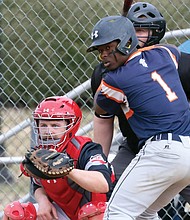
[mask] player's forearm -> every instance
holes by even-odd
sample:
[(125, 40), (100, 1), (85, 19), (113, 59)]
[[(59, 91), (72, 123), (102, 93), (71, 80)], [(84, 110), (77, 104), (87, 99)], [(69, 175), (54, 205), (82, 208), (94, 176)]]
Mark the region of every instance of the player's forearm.
[(37, 188), (34, 193), (34, 196), (38, 204), (39, 203), (43, 203), (43, 202), (48, 200), (49, 201), (48, 197), (46, 193), (43, 188), (39, 187), (41, 188)]
[(68, 174), (68, 178), (72, 179), (75, 182), (83, 188), (87, 190), (87, 191), (101, 193), (107, 193), (109, 189), (109, 188), (108, 184), (105, 178), (102, 173), (101, 173), (97, 171), (90, 171), (84, 170), (74, 169)]
[(4, 213), (3, 218), (2, 220), (9, 220), (9, 216), (8, 218)]
[(112, 141), (113, 135), (113, 118), (105, 119), (99, 118), (95, 116), (94, 117), (94, 142), (101, 144), (103, 151), (106, 156), (108, 156), (110, 149)]

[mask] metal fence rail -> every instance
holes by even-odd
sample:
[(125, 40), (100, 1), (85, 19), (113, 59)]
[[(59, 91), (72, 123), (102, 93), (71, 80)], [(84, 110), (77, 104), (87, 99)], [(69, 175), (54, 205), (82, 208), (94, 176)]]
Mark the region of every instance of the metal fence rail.
[[(85, 0), (81, 1), (69, 0), (52, 1), (48, 0), (30, 0), (26, 1), (22, 0), (5, 0), (0, 2), (1, 6), (1, 42), (2, 46), (1, 55), (1, 71), (0, 78), (1, 82), (0, 111), (0, 206), (0, 217), (4, 206), (14, 200), (22, 199), (24, 200), (28, 199), (30, 187), (30, 182), (25, 178), (17, 178), (20, 173), (18, 164), (22, 159), (24, 152), (34, 144), (34, 138), (31, 134), (31, 114), (38, 102), (48, 96), (55, 95), (66, 95), (74, 99), (80, 106), (83, 112), (82, 126), (79, 133), (92, 137), (92, 128), (93, 102), (90, 87), (90, 77), (94, 67), (98, 62), (97, 56), (90, 54), (86, 54), (86, 49), (90, 42), (90, 32), (94, 24), (103, 16), (110, 15), (120, 14), (124, 0), (113, 0), (115, 1)], [(189, 0), (147, 0), (147, 2), (154, 4), (162, 13), (167, 22), (167, 32), (162, 42), (174, 44), (178, 46), (190, 38), (190, 13)], [(115, 136), (118, 137), (118, 130), (116, 126)], [(169, 218), (169, 210), (165, 210)], [(114, 143), (118, 142), (116, 137)]]

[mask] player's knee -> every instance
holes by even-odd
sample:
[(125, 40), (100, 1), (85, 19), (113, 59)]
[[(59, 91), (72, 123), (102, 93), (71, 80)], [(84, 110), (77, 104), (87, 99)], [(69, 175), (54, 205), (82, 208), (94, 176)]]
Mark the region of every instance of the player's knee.
[(106, 208), (106, 202), (90, 202), (81, 207), (81, 209), (79, 211), (78, 216), (78, 220), (103, 220), (104, 213)]
[(7, 205), (4, 209), (4, 219), (6, 220), (6, 218), (7, 217), (8, 217), (7, 219), (12, 220), (36, 220), (37, 216), (36, 210), (34, 206), (31, 202), (25, 203), (20, 203), (19, 201), (15, 201)]
[(149, 212), (150, 210), (149, 211), (147, 210), (143, 213), (138, 217), (137, 216), (137, 220), (161, 220), (161, 219), (158, 215), (157, 213), (153, 212), (154, 213)]

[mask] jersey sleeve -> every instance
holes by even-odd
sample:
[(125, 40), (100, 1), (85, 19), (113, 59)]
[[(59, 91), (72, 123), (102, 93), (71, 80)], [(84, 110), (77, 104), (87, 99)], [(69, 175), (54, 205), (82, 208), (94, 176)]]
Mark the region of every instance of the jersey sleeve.
[(42, 187), (41, 183), (39, 179), (31, 178), (31, 189), (32, 187), (31, 191), (32, 189), (32, 194), (34, 194), (34, 193), (37, 189)]
[(96, 104), (109, 114), (113, 114), (113, 115), (117, 112), (120, 107), (120, 103), (121, 104), (126, 101), (126, 97), (124, 93), (119, 87), (117, 84), (115, 79), (113, 78), (118, 74), (113, 72), (112, 74), (106, 75), (105, 79), (103, 79), (99, 90), (97, 93), (96, 100), (95, 99)]
[(107, 158), (103, 153), (101, 145), (93, 142), (89, 142), (91, 143), (87, 143), (83, 148), (80, 154), (78, 161), (78, 168), (80, 169), (92, 171), (97, 171), (102, 173), (107, 181), (110, 189), (111, 189), (112, 185), (111, 177), (112, 173), (112, 171), (111, 166), (107, 160)]
[(106, 73), (107, 72), (102, 63), (100, 63), (94, 68), (91, 78), (91, 87), (93, 98), (97, 90), (100, 85), (101, 81), (103, 77)]
[(175, 46), (173, 45), (168, 44), (164, 45), (160, 45), (163, 46), (166, 48), (168, 48), (175, 57), (176, 61), (179, 62), (180, 57), (181, 53), (179, 49)]
[(190, 83), (189, 85), (190, 79), (190, 54), (182, 52), (176, 47), (172, 45), (166, 45), (166, 46), (172, 53), (175, 57), (177, 62), (178, 62), (178, 71), (181, 82), (186, 95), (189, 100), (190, 100)]
[(178, 63), (178, 71), (181, 82), (184, 90), (188, 99), (190, 100), (190, 68), (190, 54), (184, 53), (185, 52), (180, 52), (178, 48), (172, 47), (174, 46), (168, 45), (170, 46), (167, 46), (170, 50), (176, 57), (176, 59)]
[[(99, 63), (94, 69), (91, 79), (91, 87), (93, 98), (95, 95), (95, 94), (101, 83), (102, 79), (106, 74), (107, 70), (105, 68), (102, 63)], [(101, 115), (96, 112), (95, 113), (96, 117), (100, 118), (107, 119), (114, 117), (114, 115), (113, 114), (109, 114), (109, 113)]]

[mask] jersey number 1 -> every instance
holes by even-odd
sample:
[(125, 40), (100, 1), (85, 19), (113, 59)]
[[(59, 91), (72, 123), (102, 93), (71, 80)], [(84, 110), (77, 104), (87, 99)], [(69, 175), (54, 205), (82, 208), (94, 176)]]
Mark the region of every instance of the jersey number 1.
[(151, 73), (151, 78), (155, 81), (157, 81), (164, 90), (166, 92), (166, 96), (170, 102), (174, 101), (174, 100), (178, 99), (178, 98), (175, 92), (172, 92), (172, 91), (164, 81), (160, 75), (155, 71)]

